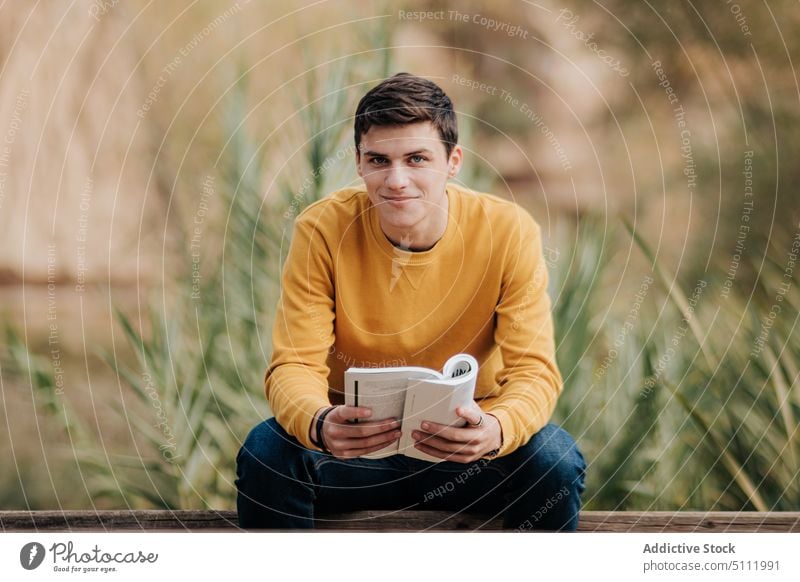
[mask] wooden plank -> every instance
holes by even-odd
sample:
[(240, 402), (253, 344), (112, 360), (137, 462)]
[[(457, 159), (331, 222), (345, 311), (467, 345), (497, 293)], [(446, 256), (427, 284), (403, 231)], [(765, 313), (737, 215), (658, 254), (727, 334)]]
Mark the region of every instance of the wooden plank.
[[(236, 511), (196, 510), (169, 511), (165, 510), (116, 510), (112, 511), (0, 511), (0, 529), (5, 532), (22, 531), (239, 531)], [(800, 532), (800, 512), (588, 512), (582, 512), (579, 529), (583, 532)], [(502, 530), (502, 520), (489, 516), (457, 514), (440, 511), (362, 511), (343, 514), (326, 514), (318, 517), (317, 528), (321, 530), (354, 531), (497, 531)]]
[(457, 513), (442, 511), (373, 511), (352, 512), (341, 514), (330, 514), (317, 517), (316, 527), (321, 530), (359, 531), (503, 531), (502, 519), (491, 516)]
[[(717, 532), (721, 533), (744, 532), (800, 532), (800, 512), (602, 512), (587, 511), (581, 513), (578, 532)], [(318, 522), (318, 529), (336, 529), (352, 531), (374, 530), (409, 531), (464, 530), (497, 531), (502, 530), (502, 520), (488, 516), (454, 515), (447, 512), (394, 512), (364, 511), (338, 515), (328, 515), (325, 522)]]
[(149, 530), (160, 531), (171, 530), (175, 531), (198, 530), (230, 530), (239, 529), (236, 511), (194, 510), (171, 511), (167, 510), (117, 510), (95, 511), (80, 510), (77, 511), (0, 511), (0, 524), (2, 531), (134, 531)]
[(635, 532), (718, 532), (722, 533), (745, 532), (800, 532), (800, 512), (582, 512), (580, 531)]

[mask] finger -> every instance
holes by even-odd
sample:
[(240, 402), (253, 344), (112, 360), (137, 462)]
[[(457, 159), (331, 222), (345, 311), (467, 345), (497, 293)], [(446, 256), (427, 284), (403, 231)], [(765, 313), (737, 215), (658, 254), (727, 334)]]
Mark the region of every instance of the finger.
[(397, 439), (392, 439), (387, 442), (385, 442), (368, 447), (352, 449), (343, 450), (338, 456), (345, 458), (351, 458), (365, 455), (374, 452), (378, 451), (384, 448), (390, 444)]
[(423, 431), (443, 438), (451, 441), (460, 442), (470, 442), (477, 436), (473, 427), (454, 427), (430, 421), (424, 421), (420, 427)]
[(335, 438), (346, 438), (350, 439), (367, 437), (398, 429), (401, 423), (395, 419), (385, 419), (387, 420), (365, 422), (356, 424), (347, 423), (339, 424), (332, 424), (325, 433)]
[(362, 428), (358, 427), (331, 427), (327, 435), (330, 444), (329, 449), (345, 449), (364, 448), (383, 441), (390, 442), (396, 438), (394, 435), (400, 433), (399, 428), (399, 423), (397, 423), (377, 432), (373, 430), (366, 435), (362, 434)]
[(358, 420), (368, 418), (372, 415), (372, 410), (366, 407), (346, 406), (338, 406), (329, 416), (335, 416), (334, 419), (340, 422)]
[(473, 457), (463, 454), (442, 451), (436, 448), (435, 448), (419, 442), (414, 445), (416, 449), (420, 450), (422, 452), (441, 459), (454, 462), (463, 463), (467, 463), (473, 461)]
[(477, 425), (481, 421), (482, 415), (482, 411), (478, 408), (468, 408), (456, 407), (456, 414), (460, 417), (465, 419), (469, 425)]
[(443, 452), (451, 453), (472, 454), (477, 450), (477, 444), (471, 441), (467, 442), (456, 442), (444, 439), (439, 436), (419, 431), (412, 431), (412, 437), (417, 442), (435, 448)]
[(373, 447), (379, 445), (384, 446), (399, 439), (402, 434), (398, 429), (373, 436), (365, 438), (346, 438), (338, 441), (340, 449), (355, 450), (359, 450)]

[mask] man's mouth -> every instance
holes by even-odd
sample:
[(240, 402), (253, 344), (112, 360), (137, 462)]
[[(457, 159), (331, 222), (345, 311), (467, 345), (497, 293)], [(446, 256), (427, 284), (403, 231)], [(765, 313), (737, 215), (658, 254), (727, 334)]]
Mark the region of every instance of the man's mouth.
[(391, 204), (395, 204), (395, 203), (399, 204), (413, 200), (417, 200), (417, 197), (395, 197), (381, 196), (382, 199)]

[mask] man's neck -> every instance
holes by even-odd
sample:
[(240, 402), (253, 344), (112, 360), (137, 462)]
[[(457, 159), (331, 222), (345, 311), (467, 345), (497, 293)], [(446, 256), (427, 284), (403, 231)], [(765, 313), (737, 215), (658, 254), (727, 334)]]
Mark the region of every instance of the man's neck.
[(402, 237), (400, 242), (396, 242), (387, 236), (387, 238), (391, 244), (395, 247), (405, 251), (416, 252), (421, 252), (429, 250), (438, 242), (438, 238), (433, 244), (425, 246), (415, 245), (413, 243), (414, 238), (410, 237)]

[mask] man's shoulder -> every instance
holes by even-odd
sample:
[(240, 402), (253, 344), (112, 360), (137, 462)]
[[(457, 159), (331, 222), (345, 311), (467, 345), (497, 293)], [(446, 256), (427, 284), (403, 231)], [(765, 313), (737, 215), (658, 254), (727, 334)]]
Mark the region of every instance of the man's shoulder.
[(491, 225), (492, 230), (506, 230), (507, 234), (538, 228), (534, 218), (528, 211), (516, 202), (490, 193), (473, 190), (462, 185), (449, 184), (460, 196), (463, 210), (462, 219), (473, 224), (483, 221)]
[(311, 222), (315, 224), (326, 223), (337, 223), (343, 220), (347, 222), (364, 211), (365, 205), (368, 201), (366, 191), (359, 187), (349, 187), (334, 191), (305, 207), (297, 216), (297, 222)]

